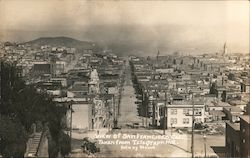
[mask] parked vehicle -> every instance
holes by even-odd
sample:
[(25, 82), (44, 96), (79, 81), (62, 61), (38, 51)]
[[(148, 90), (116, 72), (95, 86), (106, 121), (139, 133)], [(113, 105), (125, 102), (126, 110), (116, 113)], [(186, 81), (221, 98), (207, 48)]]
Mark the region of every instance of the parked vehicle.
[(133, 128), (139, 128), (139, 123), (133, 123)]
[(83, 144), (81, 146), (83, 149), (83, 151), (89, 153), (87, 154), (93, 153), (100, 152), (100, 148), (98, 146), (97, 148), (96, 142), (92, 142), (87, 138), (89, 137), (85, 137), (84, 139), (83, 137)]

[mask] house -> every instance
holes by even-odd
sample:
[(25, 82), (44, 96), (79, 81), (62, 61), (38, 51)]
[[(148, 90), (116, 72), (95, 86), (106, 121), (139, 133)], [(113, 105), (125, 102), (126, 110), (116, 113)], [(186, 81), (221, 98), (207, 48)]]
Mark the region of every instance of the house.
[(244, 81), (241, 83), (241, 92), (248, 93), (250, 93), (250, 80), (248, 79)]
[(247, 105), (248, 104), (244, 101), (240, 100), (233, 99), (235, 100), (232, 100), (228, 101), (230, 105), (237, 107), (241, 108), (239, 109), (245, 110), (245, 109)]
[(240, 120), (240, 116), (244, 114), (243, 109), (242, 111), (239, 107), (231, 106), (229, 107), (223, 107), (223, 111), (226, 115), (226, 119), (227, 119), (232, 122), (239, 122)]
[(88, 94), (89, 92), (89, 88), (88, 83), (84, 82), (77, 82), (79, 81), (75, 82), (74, 83), (68, 91), (74, 94), (72, 95), (77, 98), (81, 98), (83, 96)]
[(58, 75), (62, 73), (63, 73), (67, 72), (65, 71), (66, 63), (65, 61), (56, 61), (54, 64), (54, 70), (56, 75)]
[(53, 65), (49, 63), (45, 62), (42, 62), (38, 63), (34, 63), (33, 68), (33, 74), (36, 75), (37, 75), (52, 74), (53, 72)]
[[(165, 118), (167, 123), (166, 126), (166, 128), (172, 127), (179, 128), (183, 128), (192, 127), (192, 122), (193, 108), (193, 104), (189, 101), (183, 100), (185, 101), (174, 101), (170, 104), (165, 106), (161, 106), (160, 110), (161, 116), (164, 116), (164, 110), (166, 113), (166, 118)], [(203, 102), (199, 101), (194, 101), (194, 112), (195, 122), (198, 123), (203, 123), (205, 120), (205, 106)], [(163, 125), (164, 118), (162, 117), (161, 125)], [(164, 109), (165, 107), (165, 111)]]

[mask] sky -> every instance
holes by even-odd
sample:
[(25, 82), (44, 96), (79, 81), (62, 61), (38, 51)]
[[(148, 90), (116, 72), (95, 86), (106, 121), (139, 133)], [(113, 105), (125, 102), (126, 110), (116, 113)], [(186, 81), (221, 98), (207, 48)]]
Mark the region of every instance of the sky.
[(169, 0), (165, 1), (136, 1), (130, 0), (126, 1), (112, 0), (101, 1), (101, 0), (92, 1), (82, 0), (0, 0), (0, 41), (28, 41), (43, 36), (68, 36), (82, 40), (95, 41), (107, 47), (120, 48), (124, 51), (139, 51), (156, 52), (159, 48), (163, 52), (168, 52), (179, 51), (187, 53), (198, 51), (199, 52), (220, 52), (224, 43), (227, 42), (228, 47), (230, 52), (241, 52), (245, 53), (249, 52), (249, 18), (250, 14), (249, 7), (249, 1), (182, 1), (178, 0), (174, 1)]

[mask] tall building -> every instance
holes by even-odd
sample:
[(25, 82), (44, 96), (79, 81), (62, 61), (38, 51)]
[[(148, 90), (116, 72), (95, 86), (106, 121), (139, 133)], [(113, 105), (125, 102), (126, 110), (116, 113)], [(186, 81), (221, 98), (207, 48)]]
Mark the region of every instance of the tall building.
[(91, 72), (90, 76), (89, 89), (89, 93), (92, 94), (99, 94), (100, 92), (100, 87), (99, 89), (100, 82), (98, 73), (96, 69), (93, 69)]
[(241, 145), (240, 143), (241, 151), (241, 155), (239, 156), (243, 157), (247, 157), (249, 158), (250, 156), (250, 116), (248, 115), (244, 115), (240, 117), (240, 139)]
[(223, 53), (222, 54), (223, 56), (227, 55), (227, 46), (226, 41), (223, 48)]
[(226, 153), (227, 157), (234, 157), (249, 158), (250, 156), (250, 116), (247, 112), (245, 115), (241, 115), (240, 117), (240, 121), (236, 123), (229, 121), (230, 122), (226, 122)]

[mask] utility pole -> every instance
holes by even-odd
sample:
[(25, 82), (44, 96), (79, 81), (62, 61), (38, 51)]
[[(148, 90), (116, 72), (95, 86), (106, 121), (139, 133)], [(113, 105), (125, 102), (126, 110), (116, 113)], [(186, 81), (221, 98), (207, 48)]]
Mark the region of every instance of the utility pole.
[(72, 107), (73, 103), (71, 100), (70, 105), (70, 150), (72, 150), (72, 114), (73, 110)]
[(166, 95), (167, 97), (166, 92), (165, 90), (165, 94), (164, 105), (164, 115), (163, 113), (164, 119), (164, 125), (163, 130), (164, 128), (163, 133), (165, 136), (166, 124), (166, 105), (167, 99)]
[(148, 116), (148, 106), (149, 100), (148, 102), (149, 98), (147, 98), (146, 109), (146, 118), (145, 116), (146, 122), (146, 129), (148, 126), (147, 118)]
[(146, 129), (148, 126), (148, 118), (147, 120), (148, 114), (148, 109), (149, 99), (149, 95), (148, 86), (147, 89), (147, 96), (146, 109), (145, 108), (146, 114), (146, 118), (145, 116), (146, 122)]
[(207, 156), (206, 151), (206, 137), (205, 132), (203, 136), (204, 142), (204, 146), (205, 158), (207, 157), (206, 154)]
[(113, 109), (114, 107), (113, 112), (114, 112), (113, 115), (113, 128), (117, 128), (117, 116), (116, 109), (116, 105), (117, 101), (116, 103), (117, 100), (114, 95), (112, 96), (113, 100), (112, 98), (113, 102), (112, 100), (113, 104)]
[(193, 92), (192, 95), (192, 133), (191, 146), (192, 158), (194, 158), (194, 105)]
[(171, 137), (172, 135), (172, 129), (173, 123), (171, 123)]

